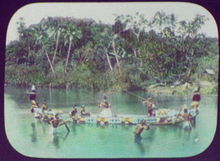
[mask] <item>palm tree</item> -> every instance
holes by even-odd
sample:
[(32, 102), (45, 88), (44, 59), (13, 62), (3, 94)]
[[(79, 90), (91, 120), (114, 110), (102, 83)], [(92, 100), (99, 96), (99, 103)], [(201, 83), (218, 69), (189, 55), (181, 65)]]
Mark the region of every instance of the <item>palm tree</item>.
[(81, 38), (82, 36), (81, 30), (76, 27), (76, 26), (72, 24), (66, 24), (68, 23), (64, 24), (65, 30), (63, 30), (64, 43), (66, 46), (67, 42), (69, 44), (68, 47), (67, 55), (66, 60), (65, 69), (65, 73), (67, 70), (68, 64), (70, 56), (71, 48), (72, 48), (72, 44)]
[(52, 60), (52, 64), (54, 64), (55, 59), (57, 52), (58, 47), (59, 43), (60, 33), (59, 27), (55, 32), (54, 36), (56, 40), (56, 43), (54, 53)]
[(112, 36), (111, 32), (112, 32), (110, 28), (105, 28), (104, 30), (103, 26), (97, 25), (93, 25), (91, 30), (93, 35), (93, 41), (94, 39), (96, 49), (99, 50), (97, 49), (102, 49), (102, 54), (104, 53), (106, 57), (107, 61), (108, 64), (111, 71), (113, 71), (113, 69), (110, 56), (109, 53), (111, 46), (112, 45), (108, 42), (111, 42), (111, 34)]
[(156, 12), (153, 18), (153, 24), (159, 28), (160, 32), (162, 32), (165, 25), (167, 25), (169, 21), (169, 17), (164, 13), (166, 12), (161, 11), (157, 11), (159, 12)]
[(55, 71), (52, 63), (48, 54), (48, 53), (47, 49), (48, 51), (50, 44), (51, 46), (50, 41), (51, 43), (50, 39), (53, 34), (53, 32), (50, 26), (48, 26), (45, 24), (41, 24), (37, 26), (32, 26), (31, 29), (33, 38), (34, 36), (35, 41), (35, 45), (39, 45), (41, 49), (40, 48), (41, 52), (41, 53), (45, 53), (46, 56), (50, 67), (53, 74), (54, 72), (55, 74)]

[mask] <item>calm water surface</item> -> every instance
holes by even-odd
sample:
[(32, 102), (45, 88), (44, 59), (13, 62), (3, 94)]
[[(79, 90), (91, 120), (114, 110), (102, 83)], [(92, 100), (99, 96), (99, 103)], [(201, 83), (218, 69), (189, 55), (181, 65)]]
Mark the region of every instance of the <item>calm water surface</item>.
[[(201, 106), (200, 107), (201, 111), (197, 118), (197, 122), (196, 127), (191, 132), (185, 131), (179, 126), (152, 126), (150, 130), (142, 132), (142, 140), (136, 140), (134, 136), (135, 126), (116, 126), (110, 125), (106, 127), (93, 125), (80, 125), (68, 124), (71, 131), (68, 135), (65, 126), (61, 126), (58, 130), (57, 135), (53, 136), (51, 133), (51, 129), (50, 125), (35, 120), (30, 112), (30, 103), (26, 93), (29, 89), (7, 87), (5, 90), (5, 128), (8, 139), (12, 146), (21, 154), (32, 157), (45, 158), (138, 158), (161, 157), (183, 157), (196, 155), (204, 151), (209, 146), (213, 139), (215, 133), (217, 120), (217, 96), (202, 96)], [(39, 102), (46, 101), (49, 107), (66, 112), (71, 110), (72, 104), (86, 104), (87, 110), (93, 113), (98, 113), (101, 111), (97, 106), (104, 92), (94, 92), (83, 90), (72, 89), (68, 90), (58, 89), (38, 89), (37, 93)], [(111, 103), (114, 112), (120, 114), (145, 114), (146, 110), (138, 98), (124, 93), (106, 93)], [(158, 107), (165, 108), (178, 109), (184, 104), (190, 105), (191, 101), (191, 96), (180, 97), (174, 96), (156, 95), (152, 95)], [(143, 97), (146, 97), (150, 94), (144, 93), (135, 93)]]

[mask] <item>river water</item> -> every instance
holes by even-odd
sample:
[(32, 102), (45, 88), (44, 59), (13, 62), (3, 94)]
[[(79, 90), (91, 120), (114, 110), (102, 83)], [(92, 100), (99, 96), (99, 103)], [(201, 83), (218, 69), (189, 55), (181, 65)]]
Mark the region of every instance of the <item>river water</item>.
[[(83, 124), (77, 125), (69, 123), (70, 133), (67, 133), (65, 126), (61, 126), (58, 130), (57, 135), (51, 135), (51, 125), (37, 121), (30, 112), (30, 104), (27, 93), (28, 89), (16, 87), (17, 88), (5, 87), (5, 128), (8, 139), (14, 149), (23, 155), (38, 158), (143, 158), (185, 157), (197, 155), (207, 149), (213, 139), (215, 133), (217, 121), (217, 96), (202, 96), (200, 108), (200, 113), (197, 118), (196, 127), (191, 132), (183, 130), (181, 126), (151, 126), (150, 130), (142, 132), (142, 139), (135, 139), (134, 135), (135, 125), (115, 126), (111, 125), (107, 126), (87, 125)], [(97, 106), (102, 97), (103, 92), (93, 92), (85, 90), (73, 89), (66, 90), (62, 89), (37, 89), (37, 100), (41, 103), (45, 101), (50, 108), (66, 112), (70, 111), (73, 104), (85, 104), (87, 111), (98, 114), (101, 110)], [(110, 93), (106, 93), (112, 105), (113, 112), (119, 114), (145, 114), (146, 110), (138, 98), (126, 93)], [(180, 96), (151, 95), (156, 103), (157, 107), (163, 108), (178, 109), (184, 104), (190, 105), (191, 101), (191, 96)], [(148, 97), (148, 93), (139, 92), (135, 94), (144, 97)]]

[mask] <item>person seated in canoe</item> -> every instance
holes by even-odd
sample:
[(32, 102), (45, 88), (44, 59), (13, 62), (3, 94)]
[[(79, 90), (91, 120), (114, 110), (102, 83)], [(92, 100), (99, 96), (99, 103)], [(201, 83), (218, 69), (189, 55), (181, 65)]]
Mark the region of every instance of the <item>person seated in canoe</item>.
[(52, 120), (53, 119), (55, 115), (52, 109), (48, 109), (46, 113), (46, 117), (47, 116), (49, 120), (48, 120), (50, 124), (50, 120), (51, 122)]
[(54, 115), (52, 111), (52, 109), (49, 109), (46, 103), (44, 103), (41, 105), (42, 115), (42, 121), (49, 123), (50, 123), (51, 120)]
[(143, 100), (143, 104), (146, 106), (147, 110), (147, 115), (150, 117), (155, 117), (155, 105), (153, 99), (150, 97), (148, 97), (144, 102)]
[(35, 109), (39, 108), (39, 107), (38, 103), (34, 100), (32, 100), (31, 103), (31, 113), (34, 113), (35, 111)]
[(71, 118), (76, 116), (77, 112), (76, 105), (74, 105), (72, 111), (70, 112), (70, 116)]
[(199, 111), (199, 107), (201, 99), (200, 88), (201, 87), (199, 87), (195, 89), (194, 92), (192, 99), (192, 102), (191, 107), (196, 110), (197, 114)]
[(33, 113), (35, 118), (39, 119), (43, 119), (42, 118), (44, 114), (43, 110), (42, 109), (39, 105), (35, 100), (32, 100), (31, 109), (31, 113)]
[(113, 115), (111, 108), (111, 104), (107, 101), (107, 97), (105, 96), (104, 95), (103, 100), (100, 104), (99, 107), (103, 108), (103, 109), (100, 114), (102, 118), (103, 117), (112, 117)]
[(80, 113), (82, 117), (85, 116), (90, 116), (90, 113), (88, 112), (86, 112), (84, 104), (83, 106), (82, 104)]
[(41, 119), (41, 120), (50, 124), (50, 121), (54, 118), (51, 117), (47, 114), (43, 114), (42, 118)]
[(142, 132), (144, 131), (142, 130), (149, 130), (150, 128), (149, 124), (146, 123), (146, 120), (142, 120), (141, 123), (136, 126), (135, 132), (134, 132), (136, 137), (140, 137)]
[(48, 110), (48, 107), (46, 103), (43, 103), (41, 106), (42, 111), (44, 114), (44, 111)]

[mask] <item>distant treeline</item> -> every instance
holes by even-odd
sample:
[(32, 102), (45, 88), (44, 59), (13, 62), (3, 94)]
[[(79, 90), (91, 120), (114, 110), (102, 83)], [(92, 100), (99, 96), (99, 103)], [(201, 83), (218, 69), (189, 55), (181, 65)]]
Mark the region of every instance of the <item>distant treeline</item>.
[[(7, 45), (6, 60), (6, 68), (5, 79), (6, 83), (21, 85), (27, 85), (34, 84), (43, 86), (64, 87), (75, 87), (97, 89), (127, 89), (131, 90), (140, 89), (144, 89), (151, 85), (156, 83), (171, 84), (177, 81), (182, 83), (195, 81), (197, 79), (202, 79), (202, 72), (207, 68), (217, 71), (218, 63), (218, 41), (214, 38), (208, 38), (205, 34), (199, 33), (200, 28), (206, 23), (206, 17), (199, 15), (195, 16), (191, 21), (180, 20), (179, 22), (174, 14), (167, 15), (165, 12), (157, 12), (151, 19), (147, 19), (143, 14), (137, 13), (134, 15), (121, 15), (115, 17), (115, 23), (111, 25), (100, 22), (98, 23), (91, 19), (79, 19), (67, 17), (50, 17), (42, 19), (40, 23), (26, 27), (23, 18), (18, 19), (18, 27), (19, 39)], [(217, 77), (210, 81), (217, 81)]]

